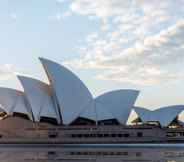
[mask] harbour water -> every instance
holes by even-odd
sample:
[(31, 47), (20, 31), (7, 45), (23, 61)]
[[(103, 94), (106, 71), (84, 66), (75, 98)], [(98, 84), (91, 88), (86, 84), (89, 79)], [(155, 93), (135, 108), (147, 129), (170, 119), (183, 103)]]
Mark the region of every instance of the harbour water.
[(0, 162), (61, 162), (118, 162), (184, 162), (184, 145), (157, 145), (159, 146), (153, 145), (149, 146), (143, 145), (142, 146), (138, 145), (133, 146), (133, 145), (127, 146), (129, 145), (105, 145), (107, 146), (101, 145), (83, 145), (79, 146), (75, 145), (67, 145), (63, 146), (59, 145), (44, 145), (46, 146), (38, 145), (34, 145), (30, 146), (24, 145), (19, 146), (15, 145), (0, 145)]

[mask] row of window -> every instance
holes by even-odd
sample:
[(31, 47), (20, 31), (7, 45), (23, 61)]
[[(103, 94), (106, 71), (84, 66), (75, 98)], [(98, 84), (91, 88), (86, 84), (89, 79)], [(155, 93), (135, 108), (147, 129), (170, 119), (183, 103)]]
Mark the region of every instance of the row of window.
[[(70, 155), (93, 155), (97, 156), (96, 155), (101, 156), (105, 156), (112, 155), (110, 156), (114, 155), (117, 156), (117, 155), (121, 156), (119, 155), (128, 156), (129, 155), (128, 152), (111, 152), (99, 151), (97, 152), (70, 152)], [(136, 154), (134, 155), (138, 156), (142, 156), (141, 152), (136, 152)]]
[(170, 137), (183, 137), (184, 136), (184, 132), (167, 132), (167, 135), (165, 136)]
[[(117, 138), (126, 137), (124, 138), (130, 137), (130, 134), (129, 133), (125, 133), (123, 134), (72, 134), (71, 137), (74, 138), (91, 138), (100, 137), (98, 138), (104, 137), (102, 138), (106, 137), (109, 138), (109, 137), (113, 138), (111, 137), (119, 137)], [(137, 135), (137, 137), (143, 137), (143, 133), (142, 132), (138, 132)]]

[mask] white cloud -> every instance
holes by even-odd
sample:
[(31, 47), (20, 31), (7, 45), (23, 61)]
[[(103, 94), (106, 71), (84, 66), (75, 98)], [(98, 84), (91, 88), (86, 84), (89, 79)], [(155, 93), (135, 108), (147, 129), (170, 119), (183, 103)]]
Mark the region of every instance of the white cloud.
[(147, 69), (143, 67), (139, 67), (138, 69), (127, 69), (127, 71), (121, 70), (117, 71), (113, 71), (111, 74), (110, 72), (107, 74), (101, 74), (95, 77), (96, 79), (105, 80), (110, 80), (114, 81), (121, 82), (129, 83), (139, 85), (151, 85), (160, 84), (161, 82), (166, 84), (169, 83), (175, 83), (179, 81), (180, 80), (184, 80), (184, 76), (182, 72), (180, 73), (171, 73), (157, 69), (150, 69), (152, 68)]
[(66, 2), (66, 0), (55, 0), (57, 1), (55, 2), (62, 3)]
[(63, 18), (62, 13), (59, 12), (53, 15), (48, 17), (49, 20), (52, 21), (61, 21)]
[(57, 13), (55, 16), (55, 17), (59, 22), (62, 18), (62, 14), (61, 13)]
[[(184, 16), (184, 0), (173, 1), (171, 0), (164, 1), (154, 0), (150, 2), (149, 0), (126, 1), (118, 0), (74, 0), (70, 7), (71, 11), (84, 16), (97, 18), (101, 20), (101, 27), (96, 31), (87, 36), (85, 44), (80, 48), (81, 57), (65, 62), (75, 67), (100, 70), (100, 75), (96, 78), (100, 79), (111, 80), (123, 82), (129, 82), (135, 84), (154, 84), (168, 82), (172, 82), (176, 80), (184, 80), (181, 68), (176, 68), (176, 66), (182, 67), (184, 62)], [(105, 70), (105, 74), (101, 74), (101, 69)]]
[(62, 14), (62, 18), (70, 17), (72, 14), (72, 12), (68, 11), (67, 11)]
[(65, 11), (67, 12), (59, 12), (53, 15), (48, 17), (50, 20), (61, 21), (68, 17), (72, 15), (73, 14), (69, 11)]
[(10, 16), (11, 19), (16, 20), (17, 18), (17, 14), (15, 13), (11, 13)]
[(78, 13), (82, 15), (95, 16), (104, 19), (108, 18), (110, 16), (120, 15), (120, 14), (124, 13), (124, 9), (128, 8), (131, 4), (131, 1), (113, 0), (93, 0), (95, 1), (87, 0), (75, 0), (71, 5), (71, 10), (74, 12)]

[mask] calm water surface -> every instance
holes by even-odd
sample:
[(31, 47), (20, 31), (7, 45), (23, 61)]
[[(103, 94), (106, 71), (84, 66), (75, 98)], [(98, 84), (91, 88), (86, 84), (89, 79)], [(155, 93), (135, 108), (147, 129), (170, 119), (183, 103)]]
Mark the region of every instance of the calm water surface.
[(159, 146), (160, 147), (152, 146), (148, 146), (150, 147), (145, 146), (139, 147), (141, 146), (110, 146), (112, 145), (106, 146), (67, 146), (63, 147), (59, 146), (52, 146), (48, 145), (43, 147), (44, 146), (10, 146), (4, 145), (0, 147), (0, 162), (57, 162), (112, 162), (184, 162), (184, 146), (163, 146), (165, 147)]

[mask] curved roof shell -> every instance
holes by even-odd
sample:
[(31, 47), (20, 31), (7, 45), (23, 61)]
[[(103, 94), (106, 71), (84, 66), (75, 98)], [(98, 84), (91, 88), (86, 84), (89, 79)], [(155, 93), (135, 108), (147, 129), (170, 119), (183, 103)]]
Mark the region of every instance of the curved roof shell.
[(42, 63), (46, 73), (48, 77), (54, 92), (54, 95), (56, 99), (62, 118), (63, 124), (69, 124), (79, 117), (79, 114), (86, 109), (93, 106), (93, 104), (91, 105), (93, 98), (87, 87), (84, 84), (75, 74), (66, 68), (59, 64), (55, 62), (48, 60), (49, 59), (40, 58), (41, 63)]
[(158, 121), (161, 125), (161, 126), (165, 127), (169, 125), (184, 109), (184, 105), (173, 105), (171, 106), (164, 107), (154, 110), (150, 110), (143, 108), (139, 107), (135, 107), (134, 109), (137, 114), (141, 119), (143, 122), (154, 121)]
[(117, 119), (121, 124), (126, 124), (127, 121), (131, 110), (132, 109), (135, 102), (140, 91), (124, 89), (126, 90), (121, 90), (111, 91), (103, 94), (94, 99), (95, 105), (96, 106), (92, 109), (94, 110), (87, 111), (82, 113), (81, 116), (87, 118), (98, 121), (103, 120), (113, 119)]
[(55, 118), (60, 124), (60, 117), (58, 112), (52, 100), (52, 94), (51, 89), (49, 85), (36, 79), (35, 79), (28, 77), (22, 76), (18, 76), (19, 79), (24, 89), (25, 95), (29, 104), (30, 108), (31, 107), (34, 118), (34, 120), (38, 122), (42, 116), (46, 117)]
[(0, 103), (1, 109), (3, 109), (6, 113), (10, 115), (14, 113), (14, 112), (23, 113), (27, 115), (28, 115), (28, 116), (32, 121), (33, 117), (32, 119), (32, 114), (31, 109), (29, 109), (26, 105), (26, 100), (23, 92), (13, 89), (7, 88), (2, 88), (1, 86), (0, 91)]

